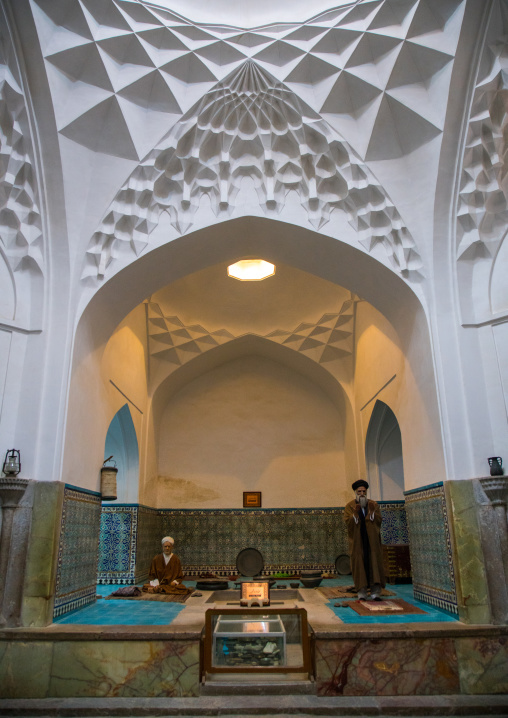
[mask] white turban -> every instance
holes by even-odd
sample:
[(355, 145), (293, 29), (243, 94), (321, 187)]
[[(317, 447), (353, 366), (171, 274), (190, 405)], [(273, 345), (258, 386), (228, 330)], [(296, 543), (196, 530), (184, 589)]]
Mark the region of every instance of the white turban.
[(162, 544), (163, 545), (165, 544), (163, 543), (169, 542), (174, 545), (174, 540), (171, 536), (167, 536), (163, 538), (161, 542)]

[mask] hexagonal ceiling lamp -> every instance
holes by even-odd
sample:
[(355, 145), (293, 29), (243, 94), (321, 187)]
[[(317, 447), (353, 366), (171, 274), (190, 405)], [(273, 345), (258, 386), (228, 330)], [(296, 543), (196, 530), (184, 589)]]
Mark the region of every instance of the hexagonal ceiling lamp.
[(246, 260), (241, 260), (227, 267), (228, 276), (232, 277), (241, 281), (260, 281), (274, 275), (275, 273), (275, 265), (261, 259), (250, 259)]

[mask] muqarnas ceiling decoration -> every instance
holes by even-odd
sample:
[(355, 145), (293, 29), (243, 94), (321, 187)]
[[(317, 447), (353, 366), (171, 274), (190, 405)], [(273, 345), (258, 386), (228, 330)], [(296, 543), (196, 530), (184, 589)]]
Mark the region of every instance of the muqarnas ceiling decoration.
[[(412, 239), (391, 201), (364, 164), (371, 161), (401, 158), (438, 137), (443, 129), (451, 65), (460, 29), (464, 0), (361, 0), (323, 12), (303, 23), (283, 23), (248, 29), (217, 25), (199, 25), (153, 3), (129, 0), (34, 0), (35, 17), (43, 44), (60, 134), (99, 153), (137, 161), (145, 158), (115, 200), (88, 249), (85, 277), (101, 277), (113, 258), (127, 248), (136, 256), (144, 250), (161, 208), (167, 207), (179, 232), (187, 230), (200, 197), (208, 194), (217, 213), (231, 213), (243, 171), (256, 184), (260, 202), (266, 212), (275, 213), (282, 208), (286, 192), (296, 191), (313, 227), (322, 227), (333, 208), (345, 211), (368, 252), (381, 243), (396, 268), (409, 275), (417, 274), (421, 263)], [(281, 117), (288, 145), (298, 142), (302, 133), (313, 137), (294, 154), (289, 145), (286, 162), (278, 124)], [(197, 152), (198, 163), (181, 153), (185, 132), (188, 150)], [(239, 153), (242, 143), (246, 152), (262, 147), (250, 160)], [(231, 130), (236, 125), (240, 141), (233, 147)], [(168, 183), (175, 193), (168, 208)], [(154, 194), (150, 196), (159, 171), (161, 177)], [(228, 108), (215, 106), (227, 96)], [(277, 138), (275, 157), (270, 141)], [(241, 91), (241, 77), (250, 79)], [(224, 150), (225, 158), (213, 159)]]
[[(441, 133), (446, 109), (445, 69), (453, 59), (460, 29), (462, 0), (361, 0), (321, 13), (303, 23), (281, 23), (253, 29), (216, 25), (201, 26), (153, 3), (129, 0), (34, 0), (35, 18), (43, 44), (43, 55), (60, 80), (51, 80), (59, 131), (70, 139), (97, 152), (140, 161), (148, 127), (161, 138), (169, 128), (166, 115), (181, 117), (199, 97), (250, 58), (277, 77), (322, 115), (333, 115), (336, 129), (365, 161), (402, 157)], [(139, 121), (150, 113), (149, 123)]]
[(366, 166), (345, 142), (337, 138), (325, 121), (287, 87), (251, 60), (247, 60), (205, 95), (135, 170), (124, 188), (119, 192), (87, 252), (97, 259), (97, 274), (102, 277), (113, 256), (115, 242), (128, 242), (137, 255), (144, 250), (163, 210), (170, 212), (172, 224), (181, 234), (187, 231), (203, 197), (208, 195), (214, 214), (226, 217), (231, 214), (243, 180), (247, 177), (253, 182), (260, 205), (267, 215), (280, 213), (288, 193), (295, 190), (313, 228), (320, 229), (328, 220), (333, 209), (344, 210), (368, 252), (379, 242), (397, 268), (404, 272), (420, 270), (421, 262), (413, 240), (396, 209)]
[(480, 72), (474, 93), (466, 139), (459, 198), (457, 232), (459, 259), (465, 261), (480, 259), (493, 259), (508, 229), (508, 6), (502, 2), (496, 2), (490, 25), (490, 35), (495, 38), (491, 43), (488, 37), (480, 65)]
[[(341, 360), (352, 355), (354, 343), (354, 321), (355, 303), (361, 300), (356, 296), (343, 302), (339, 312), (323, 314), (317, 321), (302, 323), (292, 330), (275, 329), (262, 337), (304, 354), (320, 364)], [(215, 347), (230, 342), (238, 337), (225, 328), (211, 331), (199, 324), (186, 325), (179, 317), (166, 314), (158, 303), (150, 300), (147, 304), (147, 321), (150, 357), (157, 360), (177, 366), (181, 366), (197, 356)]]
[(41, 273), (43, 269), (42, 224), (37, 199), (36, 178), (30, 153), (32, 146), (29, 129), (25, 98), (18, 69), (7, 32), (7, 24), (0, 8), (0, 208), (0, 255), (4, 253), (12, 271), (17, 272), (25, 271)]

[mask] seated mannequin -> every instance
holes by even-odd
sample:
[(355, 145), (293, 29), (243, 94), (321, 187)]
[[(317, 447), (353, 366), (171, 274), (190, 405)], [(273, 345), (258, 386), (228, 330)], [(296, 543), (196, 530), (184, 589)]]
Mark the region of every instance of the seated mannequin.
[(155, 556), (151, 564), (149, 574), (150, 583), (143, 585), (143, 591), (151, 593), (179, 594), (190, 593), (191, 589), (187, 588), (182, 584), (183, 574), (181, 563), (178, 557), (172, 552), (174, 544), (174, 538), (167, 536), (162, 539), (162, 546), (163, 552)]

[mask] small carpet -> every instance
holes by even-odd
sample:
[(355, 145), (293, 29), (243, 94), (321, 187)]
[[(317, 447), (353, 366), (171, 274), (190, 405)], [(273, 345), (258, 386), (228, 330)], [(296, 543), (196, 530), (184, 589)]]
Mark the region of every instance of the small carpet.
[[(353, 598), (357, 598), (357, 593), (354, 589), (354, 587), (318, 587), (317, 589), (324, 597), (328, 599)], [(396, 594), (386, 589), (382, 589), (382, 596), (395, 596)]]
[(422, 614), (427, 612), (401, 599), (393, 599), (388, 601), (349, 601), (349, 607), (359, 614), (364, 616), (387, 615)]
[(193, 594), (157, 594), (143, 593), (138, 596), (116, 596), (112, 594), (104, 598), (104, 600), (120, 600), (149, 601), (168, 602), (183, 603)]

